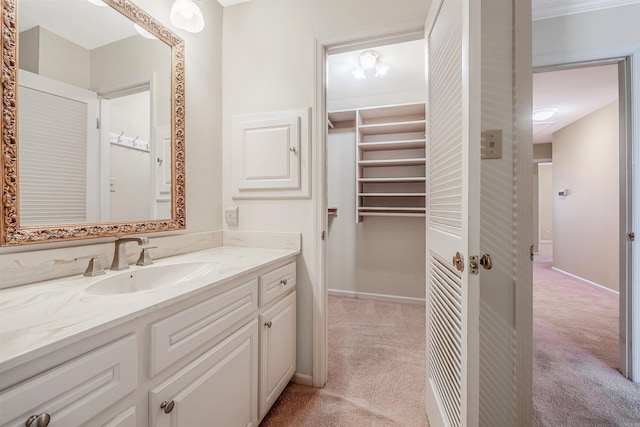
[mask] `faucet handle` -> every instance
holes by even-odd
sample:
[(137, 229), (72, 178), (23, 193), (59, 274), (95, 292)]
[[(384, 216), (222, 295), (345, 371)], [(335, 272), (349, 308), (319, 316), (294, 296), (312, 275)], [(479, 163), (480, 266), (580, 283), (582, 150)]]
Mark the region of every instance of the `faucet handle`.
[(92, 277), (100, 275), (105, 274), (98, 255), (90, 255), (88, 256), (83, 256), (75, 258), (76, 261), (84, 259), (89, 259), (88, 265), (83, 275), (88, 277)]
[(153, 262), (149, 253), (149, 250), (152, 249), (157, 248), (157, 246), (142, 246), (141, 250), (140, 255), (136, 263), (136, 265), (140, 266), (144, 266), (148, 265), (153, 264)]

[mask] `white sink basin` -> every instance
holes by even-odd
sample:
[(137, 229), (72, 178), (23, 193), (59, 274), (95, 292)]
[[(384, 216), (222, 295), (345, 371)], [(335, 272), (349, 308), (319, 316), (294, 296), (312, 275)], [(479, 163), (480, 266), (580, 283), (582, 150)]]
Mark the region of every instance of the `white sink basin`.
[(203, 276), (211, 272), (218, 267), (219, 263), (207, 262), (192, 262), (172, 265), (154, 265), (131, 269), (126, 270), (115, 273), (107, 272), (107, 276), (99, 280), (85, 289), (87, 293), (95, 295), (101, 295), (124, 294), (160, 288), (173, 285), (177, 285), (191, 281)]

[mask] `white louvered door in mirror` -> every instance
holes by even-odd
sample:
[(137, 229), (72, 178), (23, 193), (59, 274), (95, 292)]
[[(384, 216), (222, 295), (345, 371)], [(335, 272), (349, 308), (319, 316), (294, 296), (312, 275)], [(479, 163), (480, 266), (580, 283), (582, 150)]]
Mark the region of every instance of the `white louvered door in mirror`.
[(20, 187), (20, 225), (25, 226), (36, 226), (60, 224), (78, 224), (97, 221), (99, 200), (98, 182), (99, 155), (97, 121), (98, 102), (96, 93), (59, 82), (21, 70), (19, 92), (19, 123), (20, 145), (19, 149)]
[[(470, 273), (469, 256), (479, 252), (480, 111), (479, 86), (479, 51), (479, 7), (474, 0), (437, 0), (432, 3), (426, 26), (428, 109), (427, 138), (427, 280), (427, 413), (431, 426), (478, 426), (478, 325), (479, 283), (478, 276)], [(453, 261), (457, 252), (462, 256), (457, 268)]]

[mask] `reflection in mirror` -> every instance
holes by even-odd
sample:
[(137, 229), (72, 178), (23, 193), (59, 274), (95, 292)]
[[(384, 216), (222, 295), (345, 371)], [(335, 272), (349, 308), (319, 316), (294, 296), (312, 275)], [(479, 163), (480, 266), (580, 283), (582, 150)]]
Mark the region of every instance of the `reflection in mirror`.
[(170, 198), (160, 196), (157, 169), (170, 167), (170, 162), (162, 158), (160, 144), (155, 139), (157, 129), (168, 126), (170, 119), (171, 51), (169, 46), (148, 33), (140, 33), (129, 19), (111, 7), (100, 7), (85, 0), (19, 0), (19, 85), (18, 90), (19, 120), (20, 220), (22, 226), (132, 221), (170, 218)]
[[(3, 199), (2, 244), (19, 244), (184, 228), (184, 45), (181, 39), (127, 0), (18, 0), (4, 0), (3, 5), (3, 32), (16, 38), (3, 38), (3, 62), (16, 65), (11, 56), (17, 56), (18, 69), (3, 70), (3, 135), (13, 136), (17, 130), (17, 138), (3, 138)], [(7, 123), (7, 113), (15, 114), (17, 121)], [(6, 106), (17, 105), (17, 112)]]

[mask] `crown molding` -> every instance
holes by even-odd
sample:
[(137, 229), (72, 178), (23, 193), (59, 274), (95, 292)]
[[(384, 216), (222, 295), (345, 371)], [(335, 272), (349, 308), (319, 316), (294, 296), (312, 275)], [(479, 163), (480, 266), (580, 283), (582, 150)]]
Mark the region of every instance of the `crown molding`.
[(544, 19), (587, 12), (635, 4), (640, 4), (640, 0), (569, 0), (561, 1), (543, 0), (535, 1), (532, 2), (532, 18), (534, 21)]

